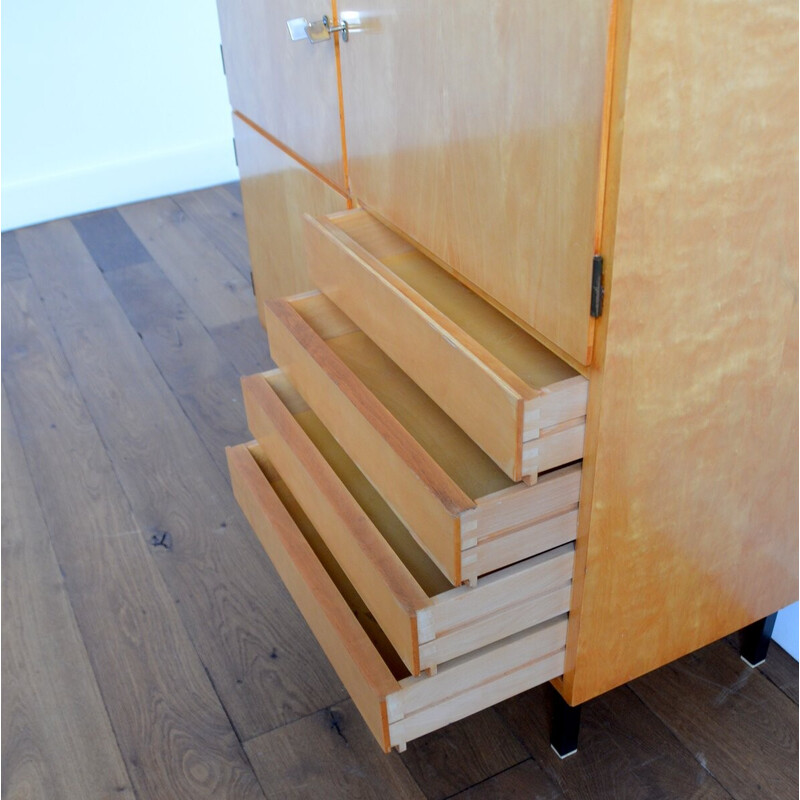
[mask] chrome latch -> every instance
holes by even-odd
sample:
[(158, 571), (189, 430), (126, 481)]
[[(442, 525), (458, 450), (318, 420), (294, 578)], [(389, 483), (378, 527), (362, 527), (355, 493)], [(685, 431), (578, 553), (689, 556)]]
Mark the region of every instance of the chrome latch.
[(287, 21), (290, 37), (294, 41), (306, 39), (313, 43), (318, 43), (329, 40), (334, 32), (340, 32), (343, 41), (347, 42), (349, 38), (348, 29), (348, 24), (345, 20), (339, 26), (331, 26), (328, 16), (323, 16), (322, 20), (311, 22), (304, 18), (297, 18)]

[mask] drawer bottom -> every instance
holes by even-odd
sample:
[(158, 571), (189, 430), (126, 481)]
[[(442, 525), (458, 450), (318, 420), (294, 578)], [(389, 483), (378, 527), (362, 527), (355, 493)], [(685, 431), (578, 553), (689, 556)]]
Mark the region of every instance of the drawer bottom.
[(252, 444), (228, 448), (227, 455), (234, 493), (239, 504), (282, 579), (367, 724), (385, 752), (394, 747), (404, 749), (407, 742), (563, 674), (567, 614), (563, 614), (496, 643), (442, 665), (435, 675), (411, 677), (323, 542), (259, 446)]

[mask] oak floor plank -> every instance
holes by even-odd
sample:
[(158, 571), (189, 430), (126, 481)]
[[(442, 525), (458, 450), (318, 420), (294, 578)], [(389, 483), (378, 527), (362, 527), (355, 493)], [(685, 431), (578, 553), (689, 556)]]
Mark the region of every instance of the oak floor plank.
[(794, 704), (798, 705), (799, 694), (798, 689), (799, 663), (774, 641), (769, 648), (766, 662), (757, 669), (762, 674), (790, 698)]
[(632, 690), (645, 704), (725, 787), (736, 800), (743, 800), (769, 797), (773, 800), (795, 800), (798, 796), (798, 707), (777, 687), (761, 673), (746, 666), (725, 641), (719, 641), (630, 683)]
[(598, 800), (602, 798), (623, 800), (730, 800), (730, 795), (694, 758), (659, 720), (645, 710), (636, 696), (626, 686), (589, 701), (583, 708), (578, 754), (561, 761), (549, 745), (552, 704), (548, 687), (541, 686), (500, 704), (498, 711), (555, 785), (571, 800)]
[[(798, 680), (800, 671), (798, 662), (774, 641), (769, 644), (766, 661), (755, 668), (791, 699), (794, 704), (798, 705)], [(737, 633), (727, 637), (725, 641), (739, 654), (741, 648), (741, 636)]]
[(247, 742), (245, 748), (268, 797), (283, 800), (393, 800), (424, 800), (424, 796), (397, 753), (383, 754), (353, 703), (349, 700)]
[(255, 299), (254, 301), (254, 315), (238, 322), (210, 329), (210, 333), (221, 353), (225, 355), (235, 367), (239, 375), (246, 375), (269, 370), (275, 368), (275, 364), (271, 357), (266, 332), (259, 319), (255, 314)]
[(559, 800), (565, 796), (544, 775), (541, 769), (532, 759), (529, 759), (453, 796), (451, 800), (529, 800), (534, 797), (538, 800)]
[(125, 495), (31, 281), (8, 283), (3, 292), (3, 346), (4, 382), (42, 510), (86, 649), (137, 798), (176, 798), (264, 797), (150, 556)]
[(235, 181), (223, 185), (220, 187), (227, 191), (241, 203), (243, 202), (240, 181)]
[(93, 799), (114, 797), (134, 800), (133, 790), (84, 647), (36, 495), (4, 390), (2, 396), (2, 493), (3, 497), (2, 662), (2, 796), (8, 800), (39, 798), (52, 800)]
[(73, 224), (98, 267), (105, 272), (149, 260), (149, 255), (139, 239), (133, 232), (117, 210), (113, 208), (80, 216), (72, 219)]
[[(345, 692), (234, 502), (227, 478), (213, 462), (195, 430), (162, 377), (73, 228), (66, 221), (45, 226), (21, 242), (44, 303), (138, 522), (152, 546), (151, 550), (190, 637), (240, 738), (247, 739), (342, 699)], [(69, 270), (60, 267), (61, 258), (69, 262)]]
[(251, 316), (253, 312), (253, 296), (251, 283), (221, 254), (180, 207), (169, 197), (119, 208), (122, 216), (195, 313), (208, 328), (229, 324)]
[[(428, 800), (442, 800), (461, 791), (529, 758), (528, 752), (507, 728), (494, 709), (490, 708), (409, 743), (407, 751), (402, 754), (402, 760), (423, 791)], [(542, 775), (540, 783), (547, 785), (549, 781)]]
[(249, 249), (244, 222), (242, 201), (233, 194), (222, 187), (213, 188), (176, 195), (173, 199), (199, 229), (245, 278), (249, 281), (251, 272)]
[(0, 270), (0, 274), (2, 277), (2, 282), (24, 278), (28, 276), (28, 272), (27, 265), (18, 244), (15, 231), (3, 232), (0, 243), (0, 259), (2, 263)]
[(248, 429), (241, 396), (240, 373), (220, 352), (207, 331), (155, 263), (149, 262), (120, 269), (108, 274), (106, 279), (122, 309), (137, 332), (150, 356), (223, 474), (227, 475), (225, 448), (253, 438)]
[[(92, 746), (80, 778), (90, 787), (94, 761), (103, 757), (95, 736), (81, 735), (86, 714), (94, 714), (92, 702), (61, 703), (58, 712), (77, 739), (59, 753), (50, 745), (62, 724), (54, 717), (54, 731), (32, 733), (43, 701), (42, 674), (56, 686), (86, 670), (88, 685), (98, 686), (118, 748), (138, 798), (263, 797), (254, 769), (269, 797), (441, 797), (451, 790), (464, 798), (777, 798), (796, 788), (797, 736), (786, 738), (786, 702), (797, 728), (797, 664), (773, 643), (767, 663), (743, 678), (731, 643), (723, 660), (735, 677), (726, 683), (719, 652), (705, 648), (690, 676), (659, 678), (648, 706), (627, 687), (590, 702), (586, 707), (578, 755), (561, 763), (549, 748), (549, 697), (542, 687), (410, 744), (407, 753), (385, 757), (371, 739), (349, 700), (328, 711), (345, 694), (232, 500), (218, 454), (208, 454), (233, 435), (240, 410), (223, 399), (233, 379), (272, 367), (248, 283), (228, 290), (225, 280), (244, 281), (234, 264), (244, 224), (229, 209), (227, 197), (206, 198), (203, 192), (141, 205), (152, 240), (140, 239), (149, 256), (135, 265), (125, 253), (138, 252), (108, 238), (99, 256), (98, 237), (88, 237), (98, 259), (110, 265), (103, 275), (68, 221), (3, 234), (3, 377), (30, 472), (9, 468), (4, 435), (3, 555), (15, 573), (4, 572), (4, 627), (23, 619), (26, 646), (40, 654), (41, 669), (27, 683), (3, 685), (4, 797), (6, 785), (41, 785), (40, 797), (59, 797), (55, 775), (71, 747)], [(33, 480), (43, 524), (12, 522), (27, 504), (25, 480)], [(62, 603), (85, 643), (82, 667), (62, 636), (72, 639)], [(46, 263), (33, 263), (35, 288), (19, 241), (36, 240)], [(48, 638), (63, 652), (69, 676), (50, 655)], [(108, 770), (108, 796), (126, 796)], [(242, 202), (237, 183), (214, 189)], [(495, 737), (486, 754), (472, 757), (482, 738)], [(6, 646), (3, 669), (24, 645)], [(40, 294), (58, 328), (60, 343), (51, 328)], [(69, 789), (68, 796), (92, 797), (91, 791)], [(509, 745), (509, 731), (524, 745)]]

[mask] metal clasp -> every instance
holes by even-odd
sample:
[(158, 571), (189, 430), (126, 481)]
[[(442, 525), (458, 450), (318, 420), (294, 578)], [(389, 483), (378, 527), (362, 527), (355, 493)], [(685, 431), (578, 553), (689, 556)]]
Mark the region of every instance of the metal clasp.
[(327, 14), (320, 21), (310, 22), (304, 18), (297, 18), (287, 21), (290, 37), (294, 41), (307, 39), (314, 44), (329, 40), (334, 32), (340, 32), (342, 40), (346, 43), (349, 39), (348, 24), (345, 20), (339, 26), (331, 26)]

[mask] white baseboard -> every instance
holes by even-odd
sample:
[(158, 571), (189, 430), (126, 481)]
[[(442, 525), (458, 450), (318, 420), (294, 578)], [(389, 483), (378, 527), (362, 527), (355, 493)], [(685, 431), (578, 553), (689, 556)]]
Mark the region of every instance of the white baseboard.
[(238, 180), (238, 171), (235, 164), (232, 141), (226, 140), (206, 142), (167, 152), (157, 153), (123, 161), (91, 165), (80, 169), (2, 185), (0, 204), (0, 228), (5, 231), (64, 217)]

